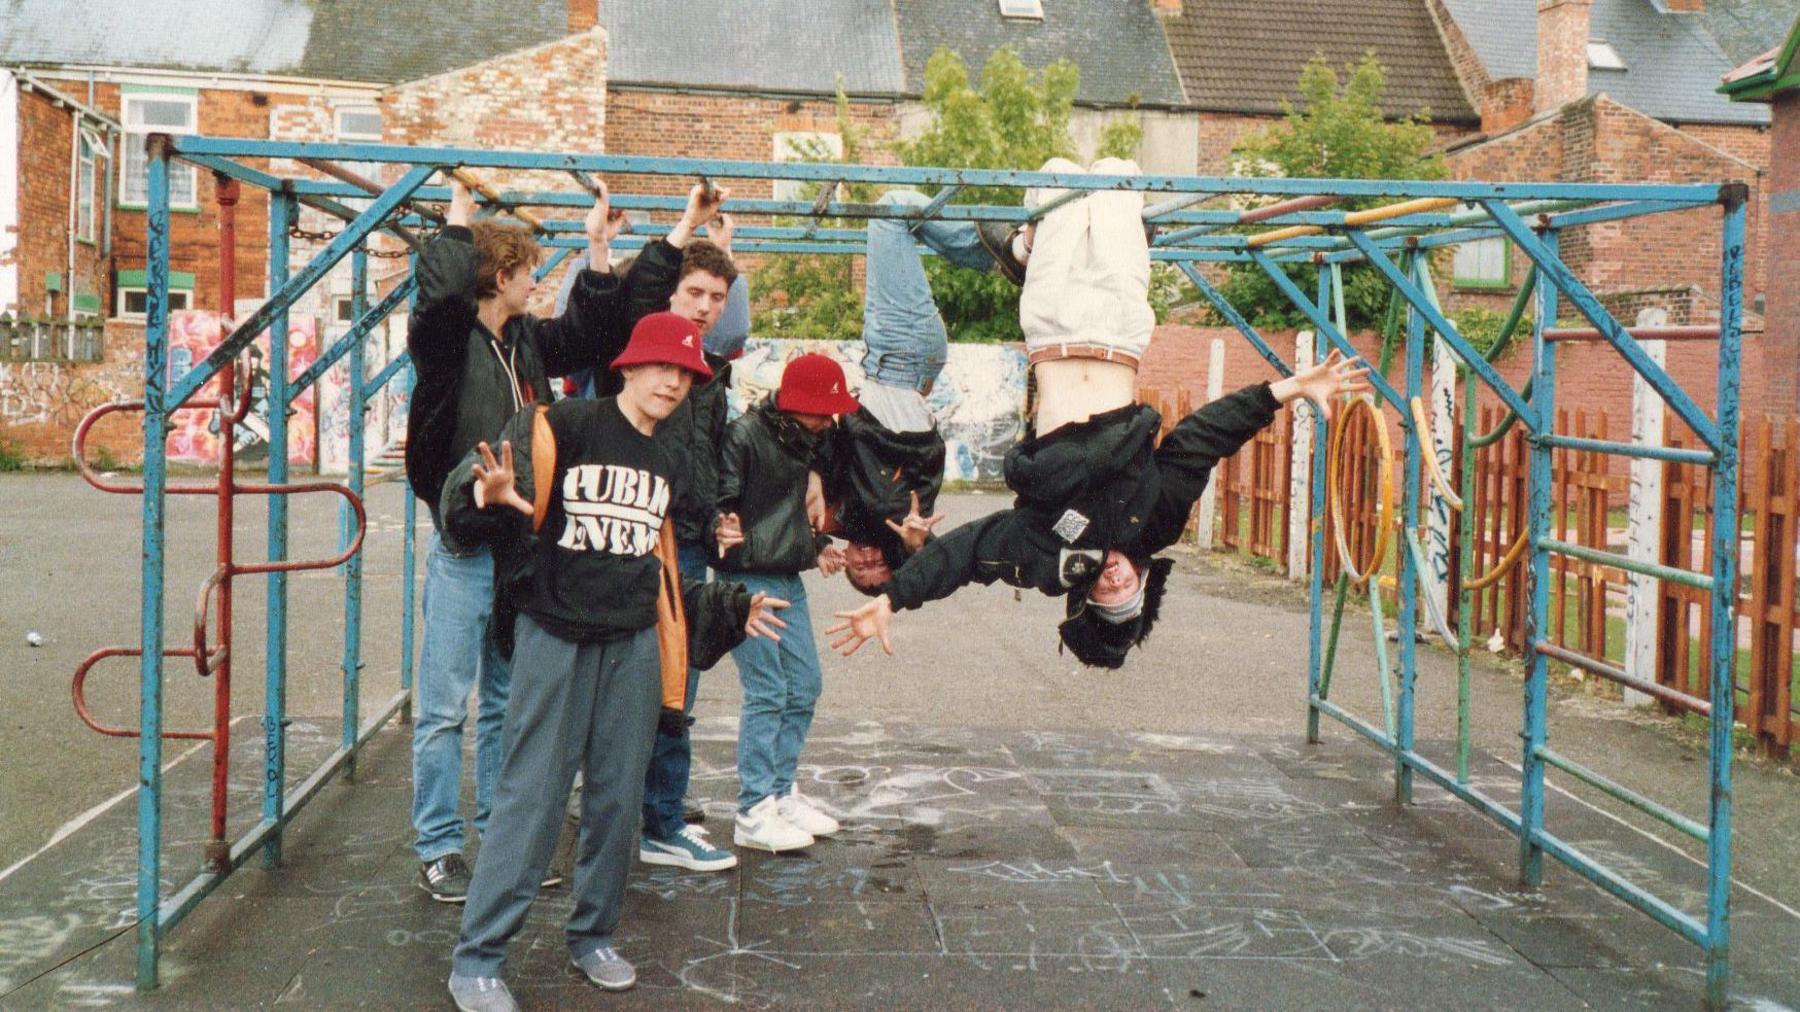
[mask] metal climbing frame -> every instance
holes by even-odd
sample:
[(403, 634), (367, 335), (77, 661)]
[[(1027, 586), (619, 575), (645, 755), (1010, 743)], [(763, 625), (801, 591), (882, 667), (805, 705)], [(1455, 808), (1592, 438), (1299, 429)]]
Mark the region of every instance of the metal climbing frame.
[[(166, 421), (218, 375), (229, 390), (231, 361), (264, 329), (282, 341), (287, 307), (379, 230), (418, 248), (417, 230), (440, 224), (448, 187), (427, 185), (438, 171), (461, 173), (489, 212), (510, 213), (535, 228), (551, 269), (586, 242), (573, 211), (592, 205), (590, 173), (815, 183), (821, 194), (814, 202), (731, 198), (728, 211), (801, 221), (740, 227), (734, 245), (741, 252), (861, 254), (865, 230), (830, 222), (877, 218), (1026, 222), (1089, 190), (1130, 189), (1158, 195), (1142, 213), (1156, 231), (1151, 258), (1175, 264), (1277, 372), (1293, 369), (1199, 271), (1200, 263), (1249, 263), (1262, 269), (1332, 347), (1355, 354), (1345, 335), (1339, 265), (1367, 261), (1385, 277), (1394, 296), (1390, 334), (1404, 315), (1405, 376), (1399, 386), (1372, 376), (1377, 397), (1397, 407), (1405, 455), (1399, 526), (1399, 686), (1390, 692), (1387, 659), (1380, 658), (1384, 727), (1369, 724), (1328, 699), (1343, 592), (1327, 639), (1322, 578), (1332, 453), (1316, 416), (1310, 504), (1312, 566), (1307, 735), (1317, 741), (1321, 713), (1341, 721), (1394, 757), (1396, 801), (1409, 802), (1414, 776), (1424, 776), (1506, 827), (1520, 839), (1521, 880), (1537, 885), (1546, 853), (1701, 947), (1706, 955), (1708, 1000), (1723, 1005), (1728, 971), (1733, 603), (1736, 578), (1738, 393), (1745, 198), (1744, 186), (1217, 178), (736, 161), (155, 136), (149, 137), (149, 241), (146, 374), (139, 840), (139, 984), (155, 986), (158, 940), (199, 898), (254, 851), (278, 861), (282, 828), (300, 806), (393, 711), (393, 707), (355, 729), (360, 553), (351, 545), (346, 594), (344, 748), (295, 792), (284, 792), (285, 586), (286, 512), (279, 494), (270, 504), (269, 566), (222, 572), (270, 572), (266, 695), (267, 786), (262, 821), (225, 851), (225, 860), (165, 902), (157, 894), (160, 865), (163, 505), (167, 493), (163, 450)], [(1456, 772), (1437, 765), (1414, 749), (1415, 639), (1423, 562), (1418, 540), (1424, 412), (1404, 410), (1421, 396), (1425, 339), (1441, 337), (1466, 375), (1465, 402), (1485, 383), (1531, 435), (1531, 512), (1528, 536), (1512, 557), (1529, 557), (1532, 576), (1529, 669), (1523, 697), (1521, 802), (1517, 811), (1468, 784), (1466, 679), (1459, 694), (1464, 734)], [(1711, 595), (1711, 701), (1687, 700), (1711, 718), (1710, 809), (1702, 825), (1549, 750), (1545, 732), (1546, 663), (1553, 658), (1575, 664), (1547, 642), (1549, 555), (1555, 552), (1706, 589)], [(1722, 308), (1719, 341), (1717, 415), (1710, 418), (1561, 262), (1556, 241), (1566, 228), (1712, 206), (1723, 208)], [(169, 216), (168, 162), (175, 158), (271, 194), (270, 300), (179, 381), (167, 379)], [(1557, 447), (1703, 462), (1713, 469), (1716, 519), (1711, 574), (1683, 573), (1551, 539), (1550, 454)], [(1544, 766), (1554, 766), (1707, 842), (1708, 907), (1701, 916), (1678, 910), (1545, 829)], [(1516, 329), (1532, 289), (1538, 305), (1531, 331), (1535, 370), (1525, 391), (1514, 390), (1439, 311), (1423, 251), (1496, 236), (1518, 245), (1535, 267), (1506, 329)], [(1554, 435), (1555, 348), (1569, 339), (1605, 340), (1662, 396), (1705, 445), (1704, 451), (1658, 450)], [(355, 405), (407, 365), (403, 356), (365, 381), (361, 334), (410, 295), (410, 282), (365, 312), (359, 300), (354, 330), (296, 382), (275, 368), (271, 399), (281, 404), (348, 352)], [(343, 218), (344, 228), (301, 271), (288, 275), (287, 227), (302, 204)], [(950, 203), (966, 187), (1061, 187), (1075, 192), (1036, 208)], [(935, 198), (922, 207), (841, 201), (838, 186), (856, 183), (936, 188)], [(481, 181), (493, 169), (578, 182), (568, 190), (498, 191)], [(408, 496), (402, 697), (410, 681), (413, 502)], [(680, 197), (617, 192), (615, 208), (676, 213)], [(363, 467), (360, 412), (352, 410), (350, 501), (359, 497)], [(271, 486), (286, 482), (285, 425), (271, 425)], [(341, 167), (343, 162), (386, 163), (397, 182), (379, 184)], [(1564, 298), (1593, 326), (1573, 334), (1553, 327)], [(1303, 293), (1283, 267), (1320, 266), (1317, 294)], [(634, 249), (668, 229), (649, 224), (613, 242), (615, 251)], [(286, 178), (251, 165), (304, 164), (328, 179)], [(1218, 197), (1276, 199), (1252, 209), (1199, 206)], [(1586, 658), (1582, 666), (1611, 678), (1617, 669)], [(1440, 474), (1437, 492), (1446, 503), (1459, 498)], [(1456, 641), (1466, 660), (1468, 607)], [(1460, 500), (1472, 498), (1466, 453)], [(221, 506), (228, 509), (230, 477), (221, 477)], [(1380, 569), (1379, 558), (1364, 561), (1364, 577)]]

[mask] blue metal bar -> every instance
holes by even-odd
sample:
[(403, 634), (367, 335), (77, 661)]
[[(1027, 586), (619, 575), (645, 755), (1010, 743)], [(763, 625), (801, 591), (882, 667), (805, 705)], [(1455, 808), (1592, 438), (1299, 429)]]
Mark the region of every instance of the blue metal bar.
[[(1419, 580), (1424, 577), (1412, 554), (1404, 549), (1400, 550), (1397, 617), (1400, 658), (1400, 680), (1397, 746), (1406, 753), (1414, 751), (1415, 721), (1416, 652)], [(1411, 537), (1418, 527), (1420, 508), (1421, 435), (1416, 426), (1408, 426), (1403, 432), (1404, 488), (1402, 498), (1401, 541)], [(1398, 410), (1422, 394), (1424, 349), (1426, 334), (1424, 313), (1429, 306), (1409, 305), (1406, 322), (1405, 369), (1406, 402), (1394, 402)], [(1397, 761), (1395, 769), (1395, 802), (1402, 805), (1412, 803), (1413, 779), (1410, 767)], [(1423, 259), (1415, 257), (1409, 266), (1416, 272)], [(1367, 239), (1353, 232), (1351, 238)]]
[(409, 297), (418, 281), (410, 276), (371, 310), (365, 309), (358, 314), (349, 331), (338, 339), (304, 371), (290, 382), (288, 397), (290, 405), (342, 358), (376, 326)]
[(1379, 730), (1328, 701), (1315, 698), (1312, 702), (1318, 710), (1337, 720), (1391, 754), (1397, 754), (1401, 760), (1417, 772), (1517, 835), (1521, 829), (1519, 816), (1499, 802), (1478, 791), (1458, 783), (1450, 773), (1416, 753), (1399, 753), (1394, 749), (1392, 741), (1384, 737)]
[(1715, 586), (1712, 576), (1664, 565), (1638, 561), (1625, 556), (1556, 539), (1544, 538), (1538, 542), (1543, 550), (1588, 562), (1679, 584), (1709, 593)]
[(136, 984), (141, 991), (157, 987), (159, 954), (157, 916), (160, 882), (161, 808), (162, 797), (163, 607), (167, 402), (166, 397), (169, 330), (168, 303), (170, 238), (169, 151), (164, 135), (148, 137), (145, 388), (140, 629), (140, 706), (137, 887), (137, 951)]
[(1628, 788), (1580, 763), (1546, 748), (1538, 750), (1539, 757), (1550, 765), (1654, 818), (1702, 842), (1708, 841), (1709, 833), (1706, 827), (1644, 795)]
[(247, 184), (268, 191), (281, 189), (282, 180), (275, 176), (227, 158), (215, 156), (184, 154), (182, 160), (211, 171), (218, 172)]
[(1535, 237), (1518, 216), (1502, 202), (1485, 200), (1484, 205), (1513, 241), (1543, 272), (1544, 278), (1550, 281), (1652, 387), (1707, 445), (1716, 451), (1722, 450), (1720, 429), (1667, 372), (1648, 357), (1641, 347), (1560, 260), (1553, 249)]
[[(1544, 824), (1544, 765), (1538, 753), (1546, 744), (1547, 727), (1546, 704), (1548, 664), (1544, 654), (1528, 648), (1524, 683), (1521, 779), (1520, 882), (1535, 889), (1542, 883), (1542, 850), (1537, 841)], [(1548, 638), (1550, 554), (1543, 542), (1549, 535), (1552, 509), (1551, 448), (1540, 439), (1533, 439), (1529, 449), (1528, 482), (1531, 577), (1525, 635), (1529, 644)], [(1534, 378), (1531, 409), (1520, 418), (1554, 420), (1556, 347), (1543, 339), (1544, 327), (1555, 323), (1558, 298), (1556, 285), (1544, 283), (1546, 270), (1540, 261), (1537, 291), (1538, 311), (1533, 321)], [(1549, 261), (1557, 258), (1558, 234), (1549, 230), (1540, 245)]]
[(178, 153), (255, 158), (309, 158), (477, 168), (505, 168), (726, 178), (865, 183), (1059, 188), (1184, 193), (1248, 193), (1361, 197), (1450, 197), (1468, 201), (1516, 199), (1657, 200), (1694, 204), (1716, 203), (1722, 189), (1717, 185), (1522, 183), (1459, 181), (1377, 180), (1058, 173), (995, 169), (941, 168), (797, 162), (776, 163), (653, 156), (553, 153), (385, 145), (272, 141), (252, 139), (185, 136), (176, 138)]
[[(361, 499), (364, 493), (366, 395), (365, 390), (366, 328), (360, 326), (368, 315), (367, 297), (367, 245), (359, 245), (352, 254), (352, 330), (356, 335), (348, 356), (349, 388), (346, 408), (348, 413), (349, 465), (348, 483), (352, 494)], [(349, 753), (345, 765), (346, 777), (355, 777), (361, 661), (360, 657), (364, 552), (358, 551), (345, 564), (345, 610), (344, 617), (342, 729), (341, 747)], [(340, 552), (354, 540), (354, 517), (347, 502), (339, 506), (342, 529)]]
[(1712, 452), (1702, 450), (1624, 443), (1546, 433), (1542, 437), (1552, 448), (1583, 451), (1588, 451), (1657, 460), (1694, 464), (1710, 467), (1715, 463), (1716, 457)]
[(1282, 376), (1292, 376), (1293, 370), (1268, 344), (1255, 329), (1215, 287), (1191, 264), (1183, 263), (1180, 268), (1215, 309), (1245, 337), (1255, 351), (1262, 357)]
[(1703, 947), (1707, 945), (1705, 927), (1696, 920), (1626, 879), (1599, 864), (1576, 848), (1550, 833), (1541, 829), (1532, 834), (1533, 845), (1557, 858), (1574, 871), (1617, 898), (1643, 911), (1690, 942)]
[[(1539, 416), (1532, 414), (1525, 401), (1479, 352), (1469, 345), (1413, 280), (1407, 278), (1374, 243), (1358, 231), (1352, 231), (1347, 236), (1365, 255), (1369, 263), (1382, 273), (1408, 303), (1411, 312), (1422, 317), (1421, 326), (1427, 322), (1472, 370), (1534, 431), (1547, 428)], [(1395, 402), (1398, 407), (1410, 402)]]
[(918, 207), (916, 217), (922, 220), (936, 218), (960, 190), (962, 186), (954, 185), (943, 186), (924, 206)]
[[(267, 844), (270, 837), (284, 825), (265, 818), (260, 820), (245, 834), (233, 842), (220, 866), (212, 867), (192, 880), (161, 904), (156, 917), (159, 935), (167, 935), (203, 899), (217, 889), (229, 875)], [(300, 785), (287, 795), (284, 809), (289, 819), (299, 812), (352, 756), (352, 750), (340, 748)], [(404, 691), (389, 699), (378, 714), (364, 725), (356, 744), (359, 748), (384, 726), (407, 701)]]
[[(226, 362), (231, 360), (260, 333), (279, 320), (284, 320), (292, 303), (310, 289), (371, 232), (380, 227), (388, 215), (414, 191), (434, 170), (421, 166), (410, 171), (397, 183), (371, 202), (369, 207), (327, 244), (304, 269), (290, 279), (284, 262), (279, 286), (271, 275), (271, 298), (188, 372), (171, 394), (171, 406), (180, 404), (201, 388)], [(279, 194), (285, 207), (293, 204), (292, 194)], [(280, 238), (283, 248), (287, 245), (286, 226), (284, 222)], [(276, 399), (271, 390), (271, 404), (284, 404), (286, 400)], [(286, 363), (284, 358), (270, 362), (273, 374), (276, 362)]]
[(371, 378), (365, 389), (365, 396), (371, 398), (375, 396), (403, 369), (411, 365), (410, 352), (402, 351)]
[(1723, 1009), (1728, 999), (1730, 911), (1731, 824), (1733, 791), (1731, 771), (1734, 719), (1737, 575), (1739, 535), (1738, 492), (1743, 278), (1747, 187), (1732, 183), (1725, 202), (1722, 239), (1719, 362), (1717, 386), (1719, 453), (1713, 481), (1712, 573), (1710, 667), (1711, 719), (1709, 761), (1710, 784), (1708, 862), (1708, 903), (1706, 928), (1707, 976), (1706, 997), (1710, 1006)]
[[(1316, 407), (1309, 407), (1308, 413), (1313, 423), (1313, 443), (1311, 448), (1309, 498), (1309, 599), (1308, 700), (1322, 697), (1323, 643), (1323, 582), (1325, 506), (1324, 483), (1326, 452), (1326, 426)], [(1248, 337), (1255, 333), (1246, 320), (1193, 268), (1183, 266), (1189, 276), (1220, 312)], [(1307, 742), (1320, 742), (1318, 710), (1309, 704), (1306, 719)], [(1329, 302), (1330, 274), (1319, 271), (1318, 303), (1323, 306)], [(1321, 361), (1322, 343), (1315, 333), (1311, 357), (1313, 362)], [(1267, 347), (1258, 336), (1252, 343), (1262, 351)], [(1338, 600), (1340, 607), (1344, 598), (1341, 593)], [(1297, 354), (1296, 366), (1302, 366)]]
[(1548, 226), (1559, 230), (1581, 225), (1620, 220), (1676, 210), (1691, 209), (1693, 205), (1650, 200), (1641, 200), (1607, 205), (1549, 215)]
[[(408, 724), (412, 722), (414, 673), (416, 540), (417, 522), (417, 498), (409, 480), (405, 480), (404, 497), (405, 525), (402, 554), (401, 689), (405, 700), (401, 712), (402, 722)], [(387, 383), (390, 372), (397, 374), (398, 368), (411, 366), (410, 349), (403, 352), (377, 375), (374, 386), (378, 390)], [(408, 259), (409, 277), (416, 278), (418, 269), (418, 255), (415, 251)], [(417, 289), (415, 284), (409, 305), (409, 315), (416, 311)], [(412, 379), (416, 385), (416, 370)]]
[[(552, 251), (550, 256), (533, 271), (533, 281), (540, 281), (551, 274), (558, 267), (569, 258), (574, 251), (575, 247), (560, 247)], [(546, 232), (550, 223), (546, 222)], [(408, 278), (416, 284), (416, 279)]]
[[(297, 289), (289, 283), (289, 227), (296, 209), (293, 196), (279, 192), (271, 195), (270, 209), (269, 288), (279, 294), (269, 301), (276, 307), (272, 314), (254, 313), (252, 320), (266, 316), (270, 347), (268, 362), (268, 479), (273, 485), (287, 482), (288, 412), (280, 407), (288, 403), (288, 306), (296, 295), (311, 286), (316, 277)], [(268, 573), (266, 616), (265, 674), (265, 756), (263, 817), (277, 827), (267, 839), (263, 855), (264, 868), (274, 868), (280, 864), (285, 764), (287, 605), (287, 573)], [(268, 560), (283, 561), (287, 556), (288, 528), (288, 497), (271, 495), (268, 505)], [(246, 342), (264, 327), (260, 326), (247, 333)]]
[[(1313, 323), (1316, 330), (1347, 356), (1360, 359), (1360, 354), (1326, 316), (1321, 308), (1306, 297), (1280, 267), (1273, 263), (1265, 253), (1253, 250), (1250, 254), (1252, 261), (1264, 270), (1288, 299)], [(1397, 393), (1385, 379), (1371, 370), (1366, 377), (1371, 386), (1383, 397), (1394, 403), (1403, 403)], [(1411, 428), (1412, 422), (1403, 412), (1399, 422), (1403, 428)]]

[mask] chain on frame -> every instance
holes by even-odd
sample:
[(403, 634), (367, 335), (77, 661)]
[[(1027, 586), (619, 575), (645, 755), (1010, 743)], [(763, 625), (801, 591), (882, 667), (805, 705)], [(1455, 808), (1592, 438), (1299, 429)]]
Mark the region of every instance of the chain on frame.
[[(325, 230), (310, 230), (294, 225), (287, 230), (290, 238), (314, 242), (329, 242), (339, 236), (342, 230), (331, 231)], [(411, 255), (412, 250), (408, 248), (393, 250), (382, 250), (370, 248), (365, 251), (368, 257), (378, 259), (400, 259)], [(435, 232), (419, 234), (420, 240), (428, 240), (434, 236)]]

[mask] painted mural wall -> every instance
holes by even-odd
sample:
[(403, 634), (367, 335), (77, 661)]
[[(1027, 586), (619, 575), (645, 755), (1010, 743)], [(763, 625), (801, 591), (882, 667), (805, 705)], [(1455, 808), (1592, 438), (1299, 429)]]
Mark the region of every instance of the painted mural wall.
[[(249, 361), (252, 374), (250, 414), (236, 432), (236, 458), (241, 464), (267, 460), (268, 451), (269, 385), (268, 334), (259, 335), (239, 362)], [(206, 310), (178, 311), (170, 315), (169, 379), (176, 384), (219, 343), (225, 333), (219, 312)], [(219, 429), (217, 411), (195, 410), (175, 413), (168, 440), (169, 460), (198, 464), (216, 464), (218, 457)], [(317, 391), (310, 389), (302, 393), (290, 406), (288, 460), (291, 465), (310, 467), (315, 463), (317, 427), (315, 408)], [(303, 372), (319, 354), (317, 321), (309, 317), (295, 317), (289, 317), (289, 376)]]
[[(1007, 450), (1024, 436), (1028, 368), (1024, 346), (1011, 344), (951, 344), (947, 364), (928, 399), (946, 443), (946, 480), (1002, 481), (1002, 461)], [(752, 339), (748, 342), (744, 355), (734, 363), (730, 402), (734, 416), (769, 395), (778, 386), (785, 363), (802, 353), (815, 352), (828, 354), (840, 363), (853, 390), (864, 382), (860, 363), (865, 349), (862, 343)]]
[[(348, 474), (349, 465), (349, 375), (347, 354), (329, 369), (320, 381), (318, 456), (321, 474)], [(386, 452), (398, 449), (404, 441), (407, 412), (413, 381), (411, 368), (400, 369), (381, 392), (369, 400), (365, 422), (365, 461), (372, 465)], [(373, 379), (390, 360), (405, 351), (406, 316), (395, 314), (365, 337), (365, 366), (367, 378)], [(325, 344), (335, 344), (338, 334), (332, 333)]]

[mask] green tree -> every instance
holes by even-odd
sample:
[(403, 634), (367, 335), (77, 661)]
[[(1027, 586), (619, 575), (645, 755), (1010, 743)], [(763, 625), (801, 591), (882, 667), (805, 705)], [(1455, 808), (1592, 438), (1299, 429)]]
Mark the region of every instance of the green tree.
[[(971, 82), (968, 68), (956, 53), (941, 48), (927, 61), (923, 102), (931, 118), (920, 135), (894, 145), (895, 153), (905, 165), (998, 169), (1036, 169), (1051, 157), (1076, 157), (1069, 122), (1080, 74), (1073, 62), (1057, 61), (1034, 73), (1009, 48), (996, 50), (983, 66), (979, 84)], [(854, 338), (861, 328), (861, 294), (854, 282), (850, 257), (779, 256), (758, 272), (757, 332), (780, 336)], [(936, 301), (954, 341), (1019, 340), (1018, 290), (996, 275), (957, 268), (933, 257), (924, 264)], [(1143, 129), (1134, 114), (1113, 120), (1102, 131), (1097, 155), (1135, 157)], [(1019, 206), (1024, 195), (1018, 188), (972, 187), (958, 191), (951, 203)], [(843, 161), (857, 162), (866, 140), (849, 122), (847, 101), (839, 94), (839, 128), (844, 138)], [(1155, 288), (1164, 304), (1173, 300), (1177, 286), (1165, 276)], [(848, 199), (869, 200), (878, 195), (866, 186)]]
[[(1449, 173), (1441, 156), (1430, 151), (1435, 139), (1426, 109), (1403, 119), (1386, 120), (1380, 106), (1386, 87), (1386, 72), (1371, 51), (1341, 79), (1321, 54), (1308, 63), (1299, 77), (1300, 106), (1283, 101), (1285, 119), (1278, 125), (1249, 136), (1234, 149), (1234, 170), (1245, 176), (1380, 179), (1444, 179)], [(1271, 328), (1307, 326), (1305, 319), (1254, 264), (1231, 265), (1220, 291), (1256, 326)], [(1368, 265), (1352, 265), (1343, 270), (1345, 306), (1351, 328), (1379, 327), (1385, 314), (1390, 290), (1384, 279)], [(1317, 270), (1310, 266), (1285, 266), (1286, 273), (1309, 296), (1316, 292)], [(1343, 210), (1370, 206), (1388, 201), (1378, 198), (1335, 205)]]

